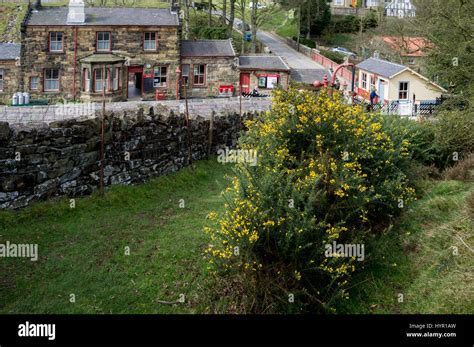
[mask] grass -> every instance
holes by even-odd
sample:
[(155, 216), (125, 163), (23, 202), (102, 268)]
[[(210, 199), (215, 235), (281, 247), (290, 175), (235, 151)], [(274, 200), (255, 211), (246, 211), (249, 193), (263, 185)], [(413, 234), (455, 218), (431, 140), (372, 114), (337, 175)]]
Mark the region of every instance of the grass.
[[(396, 313), (465, 314), (474, 312), (474, 257), (474, 221), (470, 215), (469, 199), (474, 193), (474, 182), (442, 181), (430, 189), (425, 196), (411, 206), (390, 231), (374, 240), (370, 246), (370, 258), (364, 272), (355, 277), (350, 299), (338, 307), (338, 313)], [(403, 294), (403, 302), (399, 302), (399, 294)]]
[[(5, 258), (0, 261), (0, 313), (188, 313), (209, 311), (208, 289), (211, 285), (207, 270), (207, 263), (201, 254), (209, 240), (202, 231), (208, 211), (224, 209), (220, 193), (226, 182), (224, 177), (231, 169), (214, 161), (205, 161), (197, 164), (195, 172), (188, 168), (177, 173), (155, 179), (141, 186), (113, 186), (102, 200), (98, 195), (77, 199), (75, 209), (69, 208), (69, 200), (63, 200), (40, 203), (18, 212), (0, 211), (0, 243), (38, 243), (39, 260), (35, 262), (22, 258)], [(159, 301), (175, 302), (181, 294), (185, 294), (186, 302), (181, 304), (166, 304)], [(76, 303), (69, 303), (70, 294), (75, 294)], [(179, 208), (180, 199), (184, 199), (185, 208)], [(130, 255), (125, 255), (125, 247), (130, 247)]]
[(0, 20), (0, 42), (7, 41), (19, 41), (19, 36), (22, 19), (23, 19), (25, 15), (28, 7), (24, 4), (6, 3), (0, 3), (0, 16), (3, 20)]
[[(208, 273), (207, 263), (202, 254), (209, 240), (202, 231), (208, 211), (223, 211), (223, 199), (220, 194), (227, 182), (226, 177), (232, 169), (212, 161), (198, 162), (195, 171), (187, 168), (170, 175), (154, 179), (140, 186), (113, 186), (102, 199), (98, 195), (77, 199), (75, 209), (71, 209), (67, 199), (39, 203), (21, 211), (0, 211), (0, 243), (38, 243), (40, 259), (36, 262), (20, 258), (5, 258), (0, 261), (0, 313), (190, 313), (233, 312), (236, 298), (219, 296), (215, 289), (223, 286), (221, 281)], [(390, 229), (367, 243), (365, 269), (354, 277), (349, 300), (340, 302), (337, 307), (337, 313), (377, 314), (396, 313), (452, 313), (457, 314), (474, 312), (474, 257), (474, 181), (425, 181), (426, 194), (408, 208)], [(185, 295), (186, 303), (175, 303), (181, 293)], [(69, 303), (71, 293), (75, 295), (76, 303)], [(180, 199), (184, 199), (185, 207), (179, 208)], [(125, 255), (125, 247), (130, 247), (130, 255)], [(398, 302), (399, 294), (403, 294), (403, 302)]]

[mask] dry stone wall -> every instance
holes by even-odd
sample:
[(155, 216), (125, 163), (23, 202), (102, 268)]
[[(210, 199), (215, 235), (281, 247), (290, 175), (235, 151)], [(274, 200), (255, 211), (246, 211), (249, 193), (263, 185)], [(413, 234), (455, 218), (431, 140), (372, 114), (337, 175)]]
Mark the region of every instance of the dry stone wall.
[[(44, 200), (54, 196), (67, 196), (72, 197), (89, 194), (98, 189), (100, 176), (100, 117), (84, 120), (72, 119), (41, 126), (10, 125), (0, 121), (0, 208), (16, 209), (24, 207), (35, 201)], [(185, 117), (172, 112), (166, 115), (158, 114), (157, 108), (150, 108), (131, 111), (121, 111), (107, 114), (105, 121), (105, 154), (104, 169), (105, 185), (141, 183), (151, 177), (171, 173), (187, 165), (188, 151), (188, 134)], [(240, 116), (234, 113), (213, 117), (211, 153), (215, 154), (219, 148), (226, 146), (235, 146), (242, 126)], [(209, 149), (209, 132), (211, 119), (196, 117), (190, 120), (191, 145), (192, 159), (197, 160), (206, 157)]]

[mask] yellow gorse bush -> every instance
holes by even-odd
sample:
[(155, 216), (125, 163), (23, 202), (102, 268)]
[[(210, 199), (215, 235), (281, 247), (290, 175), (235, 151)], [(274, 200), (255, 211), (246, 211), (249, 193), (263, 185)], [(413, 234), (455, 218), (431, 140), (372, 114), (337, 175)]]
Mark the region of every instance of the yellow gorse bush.
[(402, 168), (409, 159), (409, 143), (395, 144), (378, 115), (365, 113), (361, 108), (344, 105), (337, 93), (331, 98), (324, 91), (317, 95), (311, 92), (277, 90), (274, 94), (272, 110), (255, 119), (246, 122), (248, 131), (240, 140), (241, 149), (256, 150), (258, 154), (257, 166), (238, 164), (235, 169), (236, 177), (224, 194), (227, 201), (225, 212), (219, 217), (214, 214), (209, 216), (213, 221), (206, 231), (212, 239), (206, 253), (216, 270), (225, 270), (228, 275), (250, 276), (249, 283), (261, 281), (275, 281), (274, 285), (261, 286), (266, 291), (265, 295), (271, 303), (284, 302), (288, 293), (301, 293), (299, 309), (303, 307), (324, 311), (330, 309), (334, 297), (346, 297), (350, 274), (362, 266), (354, 257), (327, 257), (324, 247), (332, 242), (345, 243), (363, 243), (372, 224), (396, 214), (401, 210), (400, 201), (406, 206), (414, 197), (414, 191), (408, 184)]

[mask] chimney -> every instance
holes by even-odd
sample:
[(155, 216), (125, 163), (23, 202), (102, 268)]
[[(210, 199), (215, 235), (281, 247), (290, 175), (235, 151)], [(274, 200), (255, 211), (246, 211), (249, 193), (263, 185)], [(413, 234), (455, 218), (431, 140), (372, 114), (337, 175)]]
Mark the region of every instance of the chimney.
[(33, 7), (34, 9), (39, 10), (41, 7), (41, 0), (35, 0)]
[(68, 9), (67, 22), (69, 24), (80, 24), (85, 23), (85, 5), (83, 0), (70, 0)]
[(374, 51), (373, 57), (377, 59), (380, 59), (380, 52), (376, 51)]

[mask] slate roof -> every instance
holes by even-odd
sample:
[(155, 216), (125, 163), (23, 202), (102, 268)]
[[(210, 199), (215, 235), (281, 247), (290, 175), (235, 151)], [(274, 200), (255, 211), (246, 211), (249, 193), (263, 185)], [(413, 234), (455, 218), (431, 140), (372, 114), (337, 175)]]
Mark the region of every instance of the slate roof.
[(236, 55), (234, 49), (230, 40), (183, 40), (181, 46), (181, 56), (184, 57), (235, 57)]
[(322, 83), (325, 74), (327, 74), (329, 79), (330, 78), (330, 74), (327, 70), (323, 69), (292, 69), (290, 75), (293, 80), (297, 82), (300, 82), (306, 84), (311, 85), (317, 80), (321, 81)]
[(260, 55), (261, 56), (240, 56), (239, 61), (239, 65), (240, 69), (259, 70), (289, 71), (290, 71), (290, 67), (286, 64), (280, 56)]
[(15, 59), (20, 57), (20, 49), (21, 45), (18, 43), (0, 43), (0, 60), (15, 60)]
[[(85, 7), (86, 21), (84, 24), (68, 24), (71, 25), (96, 25), (119, 26), (126, 26), (130, 25), (137, 26), (178, 26), (179, 22), (178, 15), (171, 13), (169, 9), (137, 8), (111, 8)], [(43, 26), (68, 25), (67, 22), (68, 7), (44, 7), (39, 10), (33, 10), (27, 22), (27, 25), (36, 26)]]
[(406, 66), (394, 63), (384, 60), (376, 58), (369, 58), (355, 66), (360, 69), (362, 69), (367, 71), (384, 77), (389, 78), (407, 69)]

